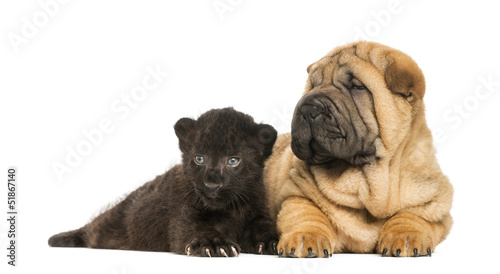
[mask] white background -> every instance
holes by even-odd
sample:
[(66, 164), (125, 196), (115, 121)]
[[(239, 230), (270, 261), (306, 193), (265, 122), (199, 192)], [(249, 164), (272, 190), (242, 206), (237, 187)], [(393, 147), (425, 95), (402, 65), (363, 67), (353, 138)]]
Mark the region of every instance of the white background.
[[(10, 273), (194, 273), (300, 273), (381, 272), (430, 273), (498, 273), (500, 181), (498, 177), (499, 162), (500, 74), (499, 7), (491, 1), (342, 1), (213, 1), (69, 1), (43, 8), (49, 0), (34, 1), (3, 1), (0, 5), (0, 115), (1, 123), (0, 166), (4, 177), (0, 193), (0, 212), (7, 212), (6, 196), (7, 166), (18, 166), (19, 237), (18, 268), (7, 267), (7, 226), (2, 216), (0, 239), (0, 265)], [(427, 81), (426, 103), (428, 124), (434, 132), (439, 162), (455, 188), (453, 215), (455, 223), (447, 240), (438, 246), (432, 258), (381, 258), (377, 255), (340, 254), (328, 259), (279, 259), (273, 256), (242, 255), (232, 259), (209, 259), (193, 258), (165, 253), (49, 248), (46, 241), (52, 234), (80, 227), (106, 206), (177, 163), (180, 155), (173, 129), (174, 123), (181, 117), (196, 117), (210, 108), (230, 106), (254, 116), (257, 121), (272, 124), (282, 133), (288, 131), (293, 110), (306, 82), (306, 67), (336, 46), (359, 39), (369, 39), (399, 49), (413, 57), (423, 70)], [(168, 76), (161, 78), (161, 83), (137, 98), (127, 114), (112, 107), (125, 106), (121, 99), (136, 91), (148, 74), (148, 68), (168, 71)], [(67, 164), (68, 151), (80, 145), (86, 154), (58, 179), (53, 164)], [(113, 128), (89, 148), (84, 132), (97, 129), (103, 119)], [(222, 14), (213, 4), (231, 7)]]

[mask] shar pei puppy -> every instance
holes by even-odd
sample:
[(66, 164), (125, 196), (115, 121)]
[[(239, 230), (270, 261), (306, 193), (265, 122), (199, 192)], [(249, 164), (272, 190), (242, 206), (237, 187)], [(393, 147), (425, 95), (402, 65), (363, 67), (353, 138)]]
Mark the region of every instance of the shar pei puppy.
[(446, 176), (442, 172), (436, 159), (431, 133), (426, 123), (424, 108), (425, 81), (421, 70), (411, 58), (402, 52), (380, 44), (369, 42), (358, 42), (336, 48), (324, 57), (307, 68), (309, 74), (305, 90), (294, 111), (291, 133), (280, 135), (273, 148), (273, 153), (266, 163), (264, 174), (270, 210), (277, 223), (280, 238), (278, 249), (280, 255), (290, 257), (327, 257), (339, 252), (378, 253), (387, 256), (430, 256), (437, 244), (445, 239), (452, 225), (451, 209), (453, 190)]

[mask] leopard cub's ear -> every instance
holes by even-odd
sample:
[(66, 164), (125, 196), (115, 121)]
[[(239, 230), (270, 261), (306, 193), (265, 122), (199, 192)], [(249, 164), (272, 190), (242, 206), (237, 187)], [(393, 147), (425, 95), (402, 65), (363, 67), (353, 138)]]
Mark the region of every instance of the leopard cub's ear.
[(263, 154), (266, 158), (271, 155), (273, 146), (277, 138), (277, 131), (271, 126), (267, 124), (259, 124), (256, 131), (257, 133), (257, 138), (259, 142), (259, 143), (263, 145)]
[(178, 120), (174, 126), (175, 133), (179, 140), (179, 147), (182, 153), (188, 152), (187, 151), (189, 147), (191, 132), (192, 132), (195, 125), (196, 121), (190, 118), (180, 118), (182, 119)]

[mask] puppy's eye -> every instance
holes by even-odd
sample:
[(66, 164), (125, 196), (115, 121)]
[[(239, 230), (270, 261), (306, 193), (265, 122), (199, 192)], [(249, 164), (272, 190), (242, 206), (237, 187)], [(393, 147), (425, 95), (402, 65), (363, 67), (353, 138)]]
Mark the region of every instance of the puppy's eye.
[(234, 167), (238, 166), (241, 161), (240, 160), (238, 157), (230, 157), (227, 162), (228, 166), (233, 167)]
[(363, 85), (353, 85), (353, 89), (360, 90), (364, 90), (367, 88)]
[(196, 155), (194, 159), (195, 163), (198, 165), (203, 165), (205, 162), (204, 157), (200, 155)]
[(359, 80), (356, 78), (352, 78), (351, 81), (351, 86), (352, 84), (351, 88), (354, 90), (365, 90), (367, 89), (365, 85)]

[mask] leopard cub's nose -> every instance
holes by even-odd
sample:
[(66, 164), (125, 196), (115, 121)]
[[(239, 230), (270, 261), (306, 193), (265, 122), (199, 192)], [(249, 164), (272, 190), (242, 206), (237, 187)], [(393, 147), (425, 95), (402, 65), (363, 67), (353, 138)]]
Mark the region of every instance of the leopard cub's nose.
[(216, 190), (222, 186), (222, 184), (220, 183), (208, 182), (204, 182), (204, 184), (208, 189), (212, 190)]

